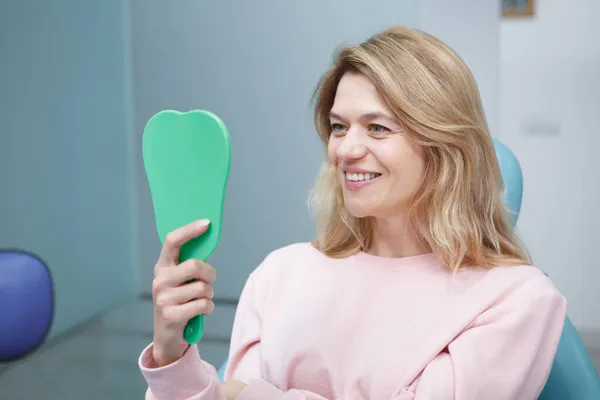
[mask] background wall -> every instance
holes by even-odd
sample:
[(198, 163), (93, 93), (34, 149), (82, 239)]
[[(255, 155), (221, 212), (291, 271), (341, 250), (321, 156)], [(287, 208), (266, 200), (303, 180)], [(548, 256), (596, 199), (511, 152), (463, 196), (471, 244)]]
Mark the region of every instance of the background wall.
[(600, 122), (600, 50), (596, 38), (600, 38), (600, 27), (596, 21), (600, 11), (600, 3), (595, 0), (575, 0), (568, 2), (556, 0), (536, 1), (536, 15), (534, 19), (503, 20), (501, 27), (500, 100), (501, 139), (513, 149), (522, 164), (525, 182), (523, 205), (518, 229), (528, 245), (536, 264), (547, 272), (569, 301), (569, 314), (576, 326), (584, 331), (600, 330), (600, 293), (597, 288), (600, 277), (597, 250), (600, 237), (597, 227), (600, 221), (598, 210), (600, 191), (600, 162), (596, 153), (600, 142), (599, 130)]
[(50, 267), (55, 283), (57, 307), (51, 336), (55, 336), (136, 295), (139, 289), (139, 273), (134, 246), (131, 145), (129, 88), (126, 48), (129, 35), (126, 9), (121, 1), (81, 2), (76, 0), (0, 2), (0, 180), (2, 187), (0, 198), (0, 248), (21, 248), (38, 254)]
[[(217, 268), (219, 277), (214, 285), (217, 299), (237, 299), (247, 276), (271, 250), (294, 242), (311, 240), (315, 231), (306, 206), (306, 199), (320, 165), (323, 153), (313, 125), (309, 100), (318, 79), (328, 66), (336, 47), (343, 43), (356, 43), (393, 24), (402, 24), (430, 31), (445, 40), (465, 58), (479, 81), (490, 123), (494, 130), (498, 120), (498, 43), (499, 9), (496, 4), (474, 0), (462, 0), (450, 3), (441, 0), (401, 1), (307, 1), (282, 3), (276, 0), (247, 3), (182, 1), (171, 3), (155, 0), (133, 0), (131, 9), (135, 118), (135, 149), (139, 149), (144, 125), (153, 114), (163, 109), (208, 109), (220, 115), (228, 126), (232, 137), (232, 166), (226, 201), (222, 242), (210, 261)], [(157, 238), (151, 200), (139, 150), (136, 157), (142, 292), (150, 292), (154, 264), (159, 254), (160, 244)], [(235, 306), (219, 306), (206, 327), (215, 333), (228, 334)], [(465, 12), (472, 16), (465, 25)]]

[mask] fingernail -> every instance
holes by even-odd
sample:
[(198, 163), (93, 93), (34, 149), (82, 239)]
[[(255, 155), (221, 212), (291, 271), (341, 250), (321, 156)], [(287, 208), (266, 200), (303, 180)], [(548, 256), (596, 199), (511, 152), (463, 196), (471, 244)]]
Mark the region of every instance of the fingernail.
[(211, 220), (205, 219), (200, 219), (202, 220), (198, 220), (198, 223), (197, 221), (199, 227), (204, 227), (209, 225), (210, 221)]

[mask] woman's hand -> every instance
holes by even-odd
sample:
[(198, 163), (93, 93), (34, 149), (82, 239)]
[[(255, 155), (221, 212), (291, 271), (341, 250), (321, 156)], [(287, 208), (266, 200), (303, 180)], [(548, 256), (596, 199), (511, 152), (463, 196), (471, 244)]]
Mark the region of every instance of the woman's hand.
[(234, 400), (239, 394), (246, 386), (246, 384), (242, 382), (234, 380), (229, 380), (222, 384), (221, 386), (227, 400)]
[(203, 234), (208, 229), (209, 220), (196, 221), (167, 234), (159, 259), (155, 267), (155, 276), (153, 282), (152, 290), (154, 309), (154, 325), (153, 358), (158, 367), (170, 364), (181, 358), (189, 346), (183, 339), (183, 331), (188, 321), (196, 315), (212, 313), (214, 309), (212, 284), (217, 276), (214, 268), (202, 261), (194, 259), (190, 259), (180, 264), (178, 263), (181, 246), (190, 240)]

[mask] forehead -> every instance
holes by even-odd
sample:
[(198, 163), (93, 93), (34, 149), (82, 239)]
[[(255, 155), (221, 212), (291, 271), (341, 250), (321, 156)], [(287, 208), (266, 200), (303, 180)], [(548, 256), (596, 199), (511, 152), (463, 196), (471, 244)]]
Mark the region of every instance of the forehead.
[(332, 109), (334, 113), (343, 115), (347, 114), (371, 112), (384, 112), (387, 114), (391, 114), (388, 108), (381, 97), (375, 85), (364, 75), (357, 73), (346, 73), (341, 78), (337, 88)]

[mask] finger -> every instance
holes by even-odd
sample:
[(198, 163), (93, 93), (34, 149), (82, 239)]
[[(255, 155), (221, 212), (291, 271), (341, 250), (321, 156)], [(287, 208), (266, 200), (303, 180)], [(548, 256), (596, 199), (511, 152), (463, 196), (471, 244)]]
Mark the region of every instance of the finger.
[(181, 246), (187, 242), (201, 235), (206, 232), (211, 221), (204, 219), (202, 220), (198, 220), (170, 232), (166, 235), (159, 259), (159, 260), (163, 264), (179, 263), (179, 255)]
[(165, 319), (172, 321), (179, 321), (187, 323), (189, 320), (198, 315), (206, 315), (211, 314), (214, 310), (214, 304), (211, 300), (204, 298), (199, 299), (195, 299), (183, 304), (171, 306), (166, 308), (164, 314)]
[(208, 284), (201, 281), (195, 281), (188, 284), (178, 287), (171, 288), (160, 293), (157, 297), (156, 302), (158, 307), (163, 307), (183, 304), (195, 299), (205, 298), (212, 301), (214, 294), (214, 289)]
[(212, 285), (216, 278), (216, 272), (214, 268), (205, 262), (197, 259), (189, 259), (174, 268), (165, 269), (161, 271), (164, 277), (158, 277), (167, 286), (179, 286), (191, 280), (200, 280)]
[(216, 272), (214, 268), (205, 262), (195, 259), (190, 259), (173, 268), (157, 268), (155, 278), (152, 283), (152, 288), (153, 298), (157, 298), (162, 292), (170, 290), (172, 288), (176, 288), (196, 280), (211, 284), (216, 280)]

